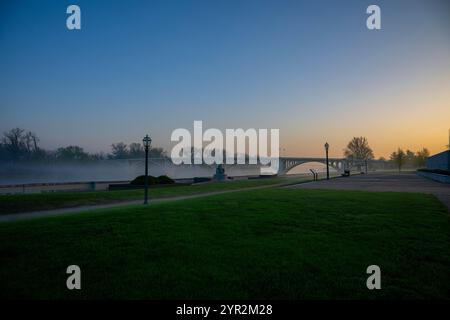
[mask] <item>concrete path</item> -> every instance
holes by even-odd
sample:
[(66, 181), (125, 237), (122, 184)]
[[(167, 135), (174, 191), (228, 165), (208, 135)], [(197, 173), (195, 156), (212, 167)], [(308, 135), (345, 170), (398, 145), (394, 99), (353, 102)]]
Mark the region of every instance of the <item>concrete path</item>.
[[(65, 208), (48, 210), (27, 212), (22, 213), (6, 214), (0, 215), (0, 222), (4, 222), (21, 220), (62, 215), (66, 214), (79, 213), (85, 211), (100, 209), (116, 208), (117, 207), (142, 204), (143, 200), (135, 200), (131, 201), (127, 201), (108, 204), (96, 205), (82, 206), (70, 208)], [(244, 188), (211, 192), (174, 197), (149, 199), (149, 204), (154, 204), (158, 203), (176, 201), (196, 198), (229, 193), (253, 190), (275, 187), (283, 185), (284, 184), (276, 184), (272, 185), (268, 185)]]
[(334, 179), (298, 184), (291, 186), (285, 188), (314, 189), (327, 189), (346, 190), (377, 191), (410, 192), (432, 194), (445, 204), (450, 211), (450, 185), (430, 180), (417, 175), (414, 173), (372, 173), (365, 175), (360, 175), (348, 177), (342, 177)]

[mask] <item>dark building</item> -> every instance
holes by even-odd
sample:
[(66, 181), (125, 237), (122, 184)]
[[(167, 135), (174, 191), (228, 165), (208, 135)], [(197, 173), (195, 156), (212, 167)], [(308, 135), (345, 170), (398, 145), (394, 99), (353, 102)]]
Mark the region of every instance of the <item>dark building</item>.
[(448, 150), (434, 155), (427, 158), (427, 168), (430, 169), (435, 169), (450, 170), (450, 150)]

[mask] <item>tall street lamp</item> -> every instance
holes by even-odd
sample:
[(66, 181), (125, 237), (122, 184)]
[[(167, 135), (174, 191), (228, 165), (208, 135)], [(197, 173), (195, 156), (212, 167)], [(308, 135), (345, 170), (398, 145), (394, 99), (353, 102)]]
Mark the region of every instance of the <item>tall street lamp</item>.
[(143, 138), (143, 143), (145, 150), (145, 191), (144, 204), (148, 204), (148, 155), (149, 147), (152, 141), (148, 134)]
[(326, 155), (326, 168), (327, 176), (327, 180), (329, 180), (329, 162), (328, 158), (329, 159), (328, 155), (329, 145), (327, 141), (324, 146), (325, 147)]

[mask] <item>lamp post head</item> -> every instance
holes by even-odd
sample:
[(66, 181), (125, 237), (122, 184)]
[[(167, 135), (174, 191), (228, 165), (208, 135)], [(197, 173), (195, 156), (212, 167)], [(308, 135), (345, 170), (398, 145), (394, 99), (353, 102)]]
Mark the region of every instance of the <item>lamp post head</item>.
[(143, 143), (145, 147), (149, 147), (150, 143), (151, 145), (152, 140), (148, 135), (148, 133), (143, 139)]
[(324, 146), (326, 150), (327, 152), (329, 148), (329, 145), (327, 141)]

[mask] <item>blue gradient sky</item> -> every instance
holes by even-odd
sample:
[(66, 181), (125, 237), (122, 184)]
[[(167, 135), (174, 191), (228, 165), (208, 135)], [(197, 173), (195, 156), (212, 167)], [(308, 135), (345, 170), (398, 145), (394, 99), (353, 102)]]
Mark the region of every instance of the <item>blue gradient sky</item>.
[[(0, 132), (18, 126), (37, 132), (44, 147), (49, 148), (72, 144), (80, 145), (89, 151), (109, 151), (110, 143), (139, 141), (145, 133), (150, 133), (156, 145), (169, 148), (171, 130), (181, 127), (192, 128), (193, 120), (203, 120), (205, 128), (280, 128), (281, 145), (287, 155), (314, 156), (322, 154), (323, 144), (328, 139), (333, 156), (340, 156), (347, 142), (354, 136), (365, 135), (378, 156), (385, 156), (398, 147), (417, 149), (426, 146), (436, 153), (445, 147), (450, 120), (450, 1), (270, 1), (266, 0), (118, 1), (80, 0), (1, 1), (0, 5)], [(369, 31), (366, 27), (366, 7), (377, 3), (382, 9), (382, 31)], [(82, 13), (82, 31), (69, 31), (66, 27), (66, 7), (71, 4), (80, 5)]]

